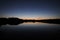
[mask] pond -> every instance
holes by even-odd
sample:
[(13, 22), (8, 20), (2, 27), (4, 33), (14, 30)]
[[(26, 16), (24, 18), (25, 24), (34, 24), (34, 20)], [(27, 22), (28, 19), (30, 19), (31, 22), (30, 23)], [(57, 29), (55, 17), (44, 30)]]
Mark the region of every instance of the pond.
[(2, 38), (26, 38), (28, 37), (31, 38), (29, 37), (34, 38), (47, 38), (45, 39), (49, 38), (51, 39), (52, 38), (57, 38), (55, 39), (60, 38), (57, 36), (60, 36), (59, 34), (60, 32), (60, 25), (58, 24), (52, 24), (39, 22), (34, 22), (36, 23), (30, 22), (26, 22), (21, 24), (15, 25), (7, 25), (9, 24), (5, 25), (3, 25), (0, 27), (1, 35), (2, 33)]

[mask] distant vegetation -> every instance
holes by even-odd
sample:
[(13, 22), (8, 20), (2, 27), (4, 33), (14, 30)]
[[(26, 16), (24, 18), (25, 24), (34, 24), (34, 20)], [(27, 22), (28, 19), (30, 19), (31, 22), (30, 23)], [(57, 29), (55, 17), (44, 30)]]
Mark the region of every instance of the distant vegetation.
[(26, 22), (39, 22), (48, 23), (59, 24), (60, 24), (60, 19), (51, 19), (39, 20), (25, 20), (17, 18), (0, 18), (0, 25), (6, 25), (7, 24), (12, 25), (16, 25)]

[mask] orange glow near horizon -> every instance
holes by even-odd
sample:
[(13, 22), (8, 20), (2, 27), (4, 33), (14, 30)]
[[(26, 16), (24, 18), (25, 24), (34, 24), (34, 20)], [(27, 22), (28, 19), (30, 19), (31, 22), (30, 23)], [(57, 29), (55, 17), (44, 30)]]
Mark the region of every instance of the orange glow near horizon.
[(28, 17), (24, 17), (20, 19), (27, 20), (40, 20), (42, 18), (32, 18)]
[(39, 17), (32, 18), (28, 17), (24, 17), (19, 19), (28, 20), (39, 20), (46, 19), (50, 19), (48, 18), (37, 18)]
[(54, 17), (48, 17), (50, 18), (46, 17), (22, 17), (18, 19), (29, 20), (37, 20), (48, 19), (60, 19), (60, 18)]
[(46, 17), (19, 17), (15, 16), (13, 17), (11, 16), (7, 17), (3, 16), (5, 17), (0, 17), (1, 18), (11, 18), (9, 17), (13, 18), (17, 18), (25, 20), (37, 20), (48, 19), (60, 19), (60, 18), (54, 17), (48, 17), (50, 18)]

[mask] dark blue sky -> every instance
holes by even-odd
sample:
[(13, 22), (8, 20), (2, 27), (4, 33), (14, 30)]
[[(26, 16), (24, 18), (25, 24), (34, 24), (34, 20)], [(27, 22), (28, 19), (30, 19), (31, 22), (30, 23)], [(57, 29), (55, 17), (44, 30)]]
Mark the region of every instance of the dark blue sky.
[(25, 17), (36, 18), (34, 17), (47, 18), (60, 18), (60, 2), (59, 4), (60, 1), (58, 0), (0, 0), (0, 14), (1, 12), (0, 16), (11, 17), (17, 17), (21, 18)]

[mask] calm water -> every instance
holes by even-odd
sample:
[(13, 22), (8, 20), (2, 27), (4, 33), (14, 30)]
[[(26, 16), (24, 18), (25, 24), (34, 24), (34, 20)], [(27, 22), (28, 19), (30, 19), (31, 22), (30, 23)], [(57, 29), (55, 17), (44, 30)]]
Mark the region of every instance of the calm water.
[(59, 34), (60, 32), (60, 25), (58, 24), (54, 24), (42, 23), (36, 23), (38, 22), (34, 23), (30, 22), (31, 23), (27, 22), (29, 23), (24, 23), (17, 25), (4, 25), (0, 27), (1, 35), (2, 33), (2, 38), (22, 38), (27, 37), (25, 38), (29, 37), (34, 38), (40, 37), (38, 38), (57, 38), (55, 39), (60, 38), (57, 36), (60, 36)]

